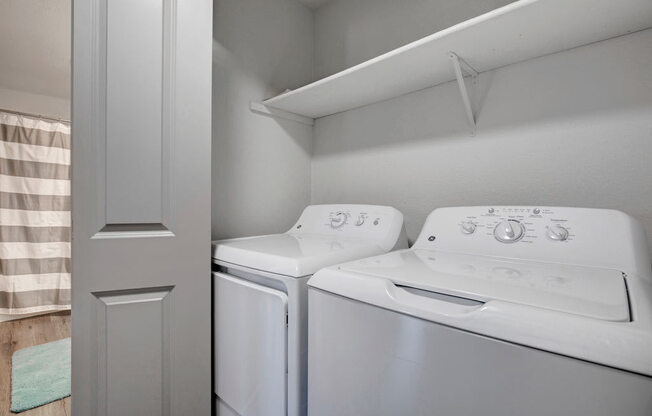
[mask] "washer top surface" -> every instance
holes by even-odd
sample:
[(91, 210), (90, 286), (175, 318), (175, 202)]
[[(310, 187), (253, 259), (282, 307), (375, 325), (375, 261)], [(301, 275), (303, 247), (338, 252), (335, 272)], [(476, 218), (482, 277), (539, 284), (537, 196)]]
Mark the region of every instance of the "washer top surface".
[(345, 264), (340, 269), (344, 271), (388, 279), (397, 285), (455, 296), (483, 302), (498, 300), (612, 321), (630, 321), (627, 289), (622, 273), (616, 270), (525, 261), (518, 261), (418, 249), (397, 252)]
[(394, 248), (403, 248), (408, 246), (404, 233), (402, 214), (394, 208), (383, 206), (338, 204), (339, 205), (313, 205), (306, 208), (295, 225), (286, 233), (216, 241), (212, 243), (214, 261), (233, 264), (248, 268), (291, 277), (304, 277), (314, 274), (317, 270), (332, 265), (384, 253)]

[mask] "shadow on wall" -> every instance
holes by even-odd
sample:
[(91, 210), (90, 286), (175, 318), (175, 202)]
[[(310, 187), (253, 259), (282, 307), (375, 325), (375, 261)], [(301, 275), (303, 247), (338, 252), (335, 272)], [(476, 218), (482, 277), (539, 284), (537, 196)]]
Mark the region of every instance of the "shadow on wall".
[(447, 2), (436, 0), (329, 0), (315, 11), (315, 54), (314, 71), (316, 79), (320, 79), (437, 32), (508, 4), (515, 0), (458, 0)]
[(216, 0), (214, 7), (213, 52), (213, 111), (212, 238), (217, 239), (282, 232), (290, 228), (310, 199), (310, 161), (312, 150), (312, 127), (292, 121), (272, 118), (251, 112), (248, 103), (278, 94), (288, 87), (294, 87), (310, 82), (312, 74), (312, 16), (311, 11), (293, 0)]
[[(635, 111), (649, 112), (652, 105), (652, 29), (637, 33), (481, 73), (473, 98), (476, 115), (478, 137), (501, 130), (536, 129), (538, 125), (556, 123), (573, 122), (579, 119)], [(471, 136), (471, 129), (465, 117), (464, 109), (456, 82), (452, 81), (376, 104), (318, 119), (317, 126), (319, 140), (316, 149), (320, 157), (334, 153), (368, 149), (375, 146), (402, 145), (412, 141), (458, 139)], [(360, 132), (365, 129), (369, 134), (357, 134), (355, 140), (344, 143), (336, 138), (347, 136), (346, 132), (353, 130)]]

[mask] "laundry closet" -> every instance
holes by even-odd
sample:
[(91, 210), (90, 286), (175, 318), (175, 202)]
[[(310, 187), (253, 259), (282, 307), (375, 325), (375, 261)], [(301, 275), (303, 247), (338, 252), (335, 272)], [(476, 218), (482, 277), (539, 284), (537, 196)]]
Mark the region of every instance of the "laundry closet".
[[(649, 260), (642, 228), (652, 235), (652, 21), (652, 4), (645, 0), (620, 3), (607, 0), (215, 0), (213, 5), (212, 216), (214, 308), (214, 390), (218, 415), (272, 414), (317, 415), (472, 414), (482, 410), (490, 414), (646, 414), (649, 376), (609, 381), (610, 369), (599, 375), (563, 360), (570, 357), (642, 374), (651, 371), (644, 350), (647, 319)], [(399, 233), (382, 234), (391, 244), (366, 259), (347, 249), (347, 237), (370, 236), (390, 223), (384, 216), (396, 208), (395, 222), (405, 228), (410, 250)], [(494, 389), (483, 381), (473, 384), (478, 371), (505, 377)], [(567, 393), (597, 397), (589, 403), (577, 401)], [(642, 227), (610, 209), (623, 211), (641, 221)], [(304, 268), (309, 255), (320, 267)]]
[[(435, 207), (494, 204), (522, 204), (619, 208), (638, 218), (652, 234), (650, 179), (652, 80), (652, 37), (647, 1), (632, 1), (622, 7), (607, 1), (549, 1), (335, 0), (216, 0), (214, 4), (213, 49), (213, 111), (212, 238), (217, 239), (284, 231), (290, 227), (306, 205), (322, 203), (368, 203), (394, 206), (404, 213), (410, 242), (414, 241), (428, 213)], [(448, 51), (458, 56), (472, 115), (468, 114)], [(284, 99), (264, 100), (326, 78), (320, 85)], [(369, 61), (368, 69), (356, 75), (354, 66)], [(337, 81), (327, 78), (353, 67)], [(442, 35), (420, 46), (411, 42)], [(472, 78), (464, 63), (480, 74)], [(443, 31), (461, 23), (450, 35)], [(493, 11), (489, 18), (472, 19)]]

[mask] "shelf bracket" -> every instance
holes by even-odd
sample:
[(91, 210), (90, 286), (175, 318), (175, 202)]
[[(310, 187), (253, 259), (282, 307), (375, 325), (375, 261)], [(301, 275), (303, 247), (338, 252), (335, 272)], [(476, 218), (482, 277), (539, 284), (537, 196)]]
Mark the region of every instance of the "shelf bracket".
[(454, 70), (458, 85), (465, 109), (468, 120), (472, 128), (472, 135), (475, 135), (476, 125), (476, 118), (464, 78), (464, 72), (471, 77), (471, 84), (475, 87), (478, 81), (478, 72), (461, 58), (453, 52), (449, 52), (449, 56)]
[(276, 118), (281, 118), (294, 121), (311, 126), (314, 125), (314, 119), (312, 118), (270, 107), (261, 102), (250, 101), (250, 110), (253, 112), (265, 115)]

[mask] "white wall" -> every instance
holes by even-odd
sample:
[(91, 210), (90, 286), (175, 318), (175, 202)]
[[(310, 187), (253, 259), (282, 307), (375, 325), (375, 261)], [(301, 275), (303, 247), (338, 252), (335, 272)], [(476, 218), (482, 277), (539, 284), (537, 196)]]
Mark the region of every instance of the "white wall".
[(0, 5), (0, 108), (31, 113), (58, 118), (69, 119), (70, 113), (71, 9), (70, 0), (1, 0)]
[(639, 218), (652, 236), (652, 29), (510, 66), (480, 75), (481, 105), (476, 136), (471, 138), (456, 84), (448, 83), (366, 107), (319, 119), (316, 123), (312, 169), (312, 202), (352, 202), (394, 205), (406, 214), (409, 238), (414, 240), (428, 213), (435, 207), (482, 204), (514, 204), (600, 207), (619, 209)]
[(212, 237), (216, 239), (285, 231), (291, 226), (310, 199), (310, 167), (312, 128), (295, 122), (271, 118), (250, 112), (249, 100), (259, 100), (276, 95), (286, 88), (293, 88), (310, 82), (312, 73), (313, 26), (311, 10), (294, 0), (214, 0), (213, 78), (213, 114)]
[(315, 11), (315, 54), (314, 73), (316, 79), (322, 78), (421, 38), (509, 3), (515, 0), (335, 0), (327, 2)]

